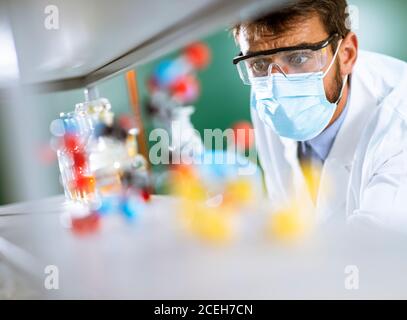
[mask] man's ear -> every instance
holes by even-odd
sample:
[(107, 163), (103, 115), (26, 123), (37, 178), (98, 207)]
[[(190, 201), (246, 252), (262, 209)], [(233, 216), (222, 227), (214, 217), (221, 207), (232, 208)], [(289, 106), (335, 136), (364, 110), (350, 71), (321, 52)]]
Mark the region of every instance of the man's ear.
[(340, 66), (341, 76), (343, 77), (352, 73), (353, 68), (356, 62), (358, 54), (358, 40), (356, 34), (350, 31), (343, 40), (339, 49), (338, 55), (339, 55)]

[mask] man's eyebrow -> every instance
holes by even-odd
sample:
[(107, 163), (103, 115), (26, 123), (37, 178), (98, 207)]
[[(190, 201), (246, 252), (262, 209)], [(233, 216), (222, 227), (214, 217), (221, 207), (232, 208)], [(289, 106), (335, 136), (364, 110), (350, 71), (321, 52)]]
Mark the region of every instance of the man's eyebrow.
[(252, 50), (247, 51), (245, 55), (248, 55), (255, 54), (258, 52), (270, 50), (279, 50), (287, 48), (299, 48), (309, 46), (313, 46), (320, 43), (321, 42), (301, 42), (301, 43), (294, 45), (293, 45), (282, 47), (270, 49), (261, 50), (255, 51), (250, 51)]

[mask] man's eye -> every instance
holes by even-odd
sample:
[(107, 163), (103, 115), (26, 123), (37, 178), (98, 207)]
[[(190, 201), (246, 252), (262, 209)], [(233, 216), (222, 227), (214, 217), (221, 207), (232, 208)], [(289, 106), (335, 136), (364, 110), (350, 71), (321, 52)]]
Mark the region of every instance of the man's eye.
[(309, 56), (304, 54), (294, 54), (288, 57), (288, 62), (292, 65), (294, 65), (299, 66), (304, 64), (309, 60)]
[(262, 60), (257, 60), (253, 62), (252, 61), (251, 68), (256, 74), (267, 72), (268, 68), (268, 63), (266, 61)]

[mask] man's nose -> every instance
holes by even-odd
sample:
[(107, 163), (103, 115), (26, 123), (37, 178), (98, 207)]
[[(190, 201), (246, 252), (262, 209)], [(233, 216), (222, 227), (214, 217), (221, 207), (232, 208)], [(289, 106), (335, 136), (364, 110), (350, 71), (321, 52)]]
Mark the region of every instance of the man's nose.
[(268, 72), (269, 74), (278, 73), (283, 73), (284, 75), (284, 70), (276, 63), (270, 63)]

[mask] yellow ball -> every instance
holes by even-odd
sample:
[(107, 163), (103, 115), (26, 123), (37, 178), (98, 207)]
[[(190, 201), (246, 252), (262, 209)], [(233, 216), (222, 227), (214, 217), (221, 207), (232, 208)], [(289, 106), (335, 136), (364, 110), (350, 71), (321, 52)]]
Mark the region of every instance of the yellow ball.
[(184, 202), (181, 214), (181, 218), (188, 231), (195, 236), (203, 240), (218, 244), (229, 242), (233, 236), (233, 231), (229, 215), (220, 208), (210, 208), (201, 203), (189, 201), (190, 202)]
[(311, 224), (312, 220), (311, 219), (312, 217), (306, 213), (301, 212), (299, 206), (293, 205), (272, 214), (270, 218), (268, 226), (268, 230), (272, 237), (282, 241), (293, 242), (303, 238), (307, 234), (310, 229)]
[(240, 178), (227, 184), (226, 189), (225, 195), (226, 201), (236, 205), (245, 205), (249, 204), (253, 201), (255, 196), (252, 184), (249, 180)]

